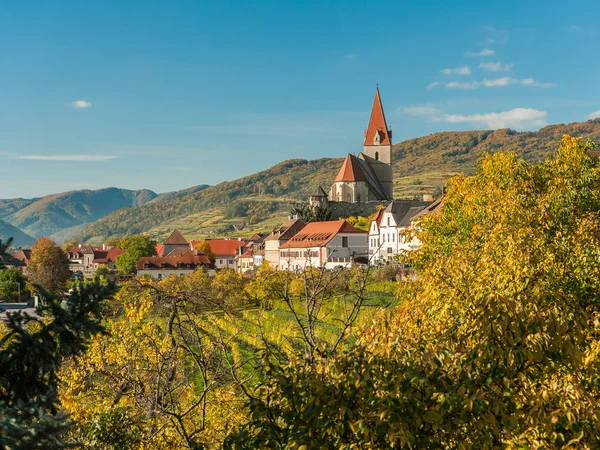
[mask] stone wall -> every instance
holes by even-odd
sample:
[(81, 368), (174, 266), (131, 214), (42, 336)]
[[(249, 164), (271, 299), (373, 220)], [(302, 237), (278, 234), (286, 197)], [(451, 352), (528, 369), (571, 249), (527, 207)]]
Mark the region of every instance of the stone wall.
[(353, 216), (368, 216), (376, 212), (378, 205), (382, 205), (387, 206), (390, 202), (384, 201), (382, 202), (354, 203), (338, 202), (329, 202), (329, 208), (332, 213), (332, 220), (336, 220)]

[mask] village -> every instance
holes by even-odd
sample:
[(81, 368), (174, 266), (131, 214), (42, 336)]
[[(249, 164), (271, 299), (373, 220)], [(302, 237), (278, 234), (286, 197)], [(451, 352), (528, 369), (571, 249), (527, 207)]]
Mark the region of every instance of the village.
[[(328, 193), (319, 184), (306, 203), (311, 210), (335, 210), (342, 216), (345, 207), (351, 205), (370, 218), (367, 230), (356, 227), (343, 217), (326, 221), (309, 221), (292, 214), (269, 233), (257, 233), (246, 238), (230, 238), (198, 240), (187, 240), (179, 230), (174, 230), (164, 242), (156, 244), (153, 255), (140, 257), (135, 268), (136, 276), (149, 276), (157, 280), (191, 273), (198, 269), (207, 270), (210, 275), (219, 270), (234, 270), (239, 273), (252, 274), (264, 263), (277, 270), (301, 272), (310, 267), (327, 270), (349, 269), (358, 265), (364, 267), (401, 266), (400, 257), (420, 247), (420, 242), (412, 231), (418, 231), (418, 219), (441, 209), (442, 198), (434, 200), (428, 196), (421, 199), (393, 199), (392, 146), (392, 132), (386, 120), (379, 90), (377, 87), (367, 128), (364, 132), (364, 151), (357, 156), (348, 153)], [(91, 279), (100, 274), (114, 274), (118, 273), (117, 260), (124, 252), (115, 245), (91, 245), (79, 243), (71, 248), (66, 249), (70, 270), (74, 278)], [(17, 267), (26, 274), (31, 250), (19, 248), (3, 261), (5, 267)]]

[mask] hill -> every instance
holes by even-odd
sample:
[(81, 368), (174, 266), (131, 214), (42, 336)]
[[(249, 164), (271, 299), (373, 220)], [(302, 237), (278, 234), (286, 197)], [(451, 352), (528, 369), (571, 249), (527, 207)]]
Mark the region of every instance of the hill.
[[(176, 226), (190, 239), (215, 234), (232, 236), (268, 230), (281, 221), (291, 202), (306, 200), (318, 183), (328, 189), (340, 167), (342, 159), (323, 158), (316, 160), (295, 159), (283, 162), (271, 168), (243, 178), (218, 184), (180, 198), (153, 201), (139, 207), (119, 210), (85, 227), (78, 238), (95, 243), (111, 237), (135, 233), (147, 232), (154, 237), (163, 238)], [(439, 194), (446, 180), (454, 174), (474, 172), (478, 159), (486, 152), (495, 152), (501, 149), (515, 152), (529, 161), (539, 161), (555, 150), (559, 140), (564, 134), (600, 140), (600, 119), (580, 123), (552, 125), (535, 132), (517, 132), (508, 129), (435, 133), (396, 144), (393, 149), (395, 182), (394, 194), (396, 198), (409, 198), (426, 194)]]
[(23, 232), (17, 228), (6, 222), (0, 219), (0, 240), (5, 241), (12, 236), (13, 240), (12, 247), (31, 247), (35, 241), (33, 237)]
[(35, 237), (52, 234), (68, 228), (95, 221), (109, 214), (118, 209), (139, 206), (144, 204), (157, 197), (157, 194), (149, 190), (139, 190), (135, 191), (115, 188), (107, 188), (99, 190), (86, 190), (72, 191), (51, 195), (37, 199), (24, 199), (0, 200), (0, 217), (10, 224)]

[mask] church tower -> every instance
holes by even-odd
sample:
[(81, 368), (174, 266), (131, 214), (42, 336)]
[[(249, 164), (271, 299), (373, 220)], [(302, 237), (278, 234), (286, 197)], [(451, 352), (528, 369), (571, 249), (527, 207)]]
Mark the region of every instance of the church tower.
[(390, 200), (393, 199), (392, 147), (392, 131), (388, 128), (378, 87), (376, 91), (368, 127), (365, 131), (364, 138), (364, 151), (362, 156), (366, 159), (371, 166), (383, 188), (386, 198)]

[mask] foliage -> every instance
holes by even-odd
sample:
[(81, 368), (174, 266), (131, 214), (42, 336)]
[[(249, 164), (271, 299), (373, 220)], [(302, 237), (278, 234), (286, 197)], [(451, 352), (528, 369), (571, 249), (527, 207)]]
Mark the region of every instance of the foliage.
[(56, 390), (58, 380), (57, 373), (65, 358), (80, 353), (85, 347), (90, 335), (101, 331), (100, 320), (100, 311), (103, 301), (109, 298), (115, 291), (114, 285), (103, 286), (97, 283), (72, 291), (68, 297), (60, 297), (44, 294), (46, 301), (39, 312), (46, 318), (39, 320), (19, 312), (8, 314), (8, 321), (0, 330), (0, 421), (0, 448), (42, 448), (46, 449), (61, 448), (65, 446), (62, 435), (68, 423), (66, 415), (59, 407)]
[(147, 257), (156, 255), (156, 241), (145, 235), (134, 235), (124, 237), (117, 242), (117, 247), (125, 252), (117, 257), (116, 264), (119, 271), (124, 274), (134, 274), (136, 270), (136, 266), (139, 259), (143, 257)]
[(0, 299), (5, 300), (13, 300), (18, 299), (19, 292), (24, 293), (27, 281), (21, 272), (16, 268), (13, 267), (5, 270), (0, 270)]
[(598, 448), (600, 420), (599, 399), (600, 249), (600, 169), (587, 152), (594, 146), (565, 136), (555, 156), (532, 166), (512, 154), (485, 155), (475, 177), (459, 177), (451, 181), (442, 212), (423, 218), (420, 224), (423, 248), (412, 255), (410, 263), (420, 271), (416, 282), (402, 282), (401, 301), (395, 310), (381, 315), (363, 333), (359, 345), (346, 352), (307, 365), (302, 359), (281, 368), (272, 363), (260, 396), (250, 401), (251, 420), (226, 446), (233, 448)]
[(315, 222), (326, 221), (331, 220), (332, 214), (331, 210), (328, 208), (324, 208), (317, 205), (312, 206), (307, 203), (295, 203), (291, 205), (289, 214), (292, 216), (296, 216), (302, 220), (306, 223)]
[[(242, 402), (237, 396), (234, 380), (236, 365), (227, 358), (231, 337), (226, 338), (214, 319), (221, 313), (235, 318), (235, 310), (230, 308), (229, 302), (235, 303), (225, 289), (235, 290), (235, 274), (224, 273), (214, 287), (202, 270), (184, 277), (171, 277), (159, 282), (130, 283), (123, 288), (115, 301), (124, 308), (123, 316), (108, 323), (109, 334), (96, 336), (86, 354), (64, 368), (62, 375), (61, 401), (79, 425), (70, 431), (70, 440), (80, 440), (87, 446), (102, 448), (121, 448), (115, 442), (125, 442), (133, 448), (169, 449), (174, 448), (199, 449), (222, 440), (232, 421), (239, 422)], [(120, 415), (131, 427), (123, 427), (113, 419)], [(90, 433), (99, 421), (102, 425), (99, 432)], [(215, 296), (215, 290), (221, 294), (220, 299)]]
[(215, 256), (210, 247), (210, 246), (206, 240), (203, 240), (196, 243), (195, 247), (198, 251), (198, 252), (203, 254), (207, 256), (210, 260), (214, 262), (215, 258)]
[(351, 216), (346, 219), (345, 220), (349, 223), (356, 228), (366, 231), (369, 231), (370, 226), (371, 222), (377, 214), (377, 211), (367, 217), (361, 216)]
[(38, 285), (44, 291), (57, 294), (64, 291), (71, 276), (68, 259), (66, 253), (49, 238), (44, 237), (37, 240), (32, 248), (30, 261), (27, 269), (29, 280), (36, 291)]

